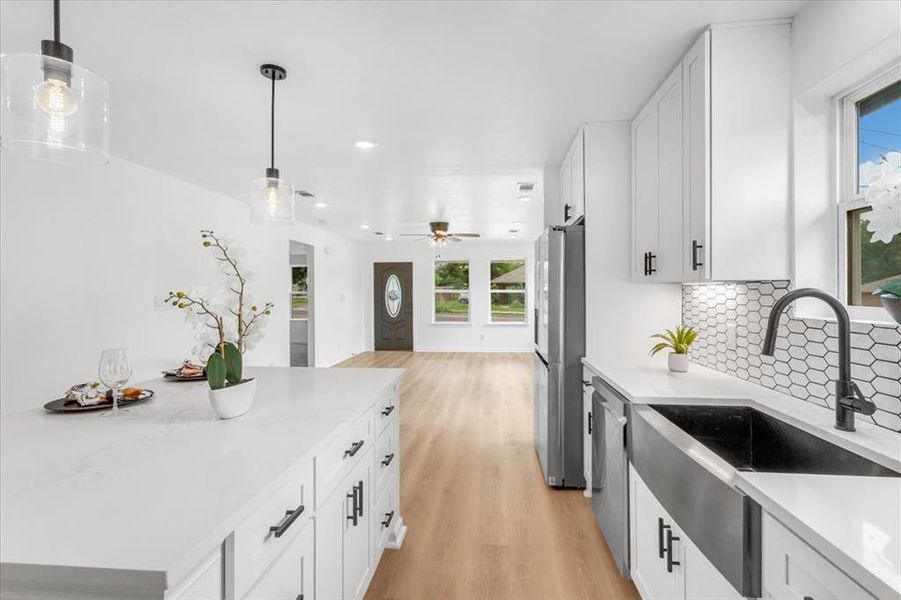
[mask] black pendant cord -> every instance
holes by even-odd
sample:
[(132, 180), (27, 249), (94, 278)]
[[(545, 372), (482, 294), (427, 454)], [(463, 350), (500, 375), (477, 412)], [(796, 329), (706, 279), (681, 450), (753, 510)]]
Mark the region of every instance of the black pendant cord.
[(270, 151), (271, 155), (270, 168), (274, 169), (274, 141), (275, 129), (274, 125), (275, 111), (275, 85), (276, 81), (274, 76), (271, 81), (271, 109), (270, 132), (271, 135), (270, 140)]
[(61, 34), (60, 33), (60, 0), (54, 0), (54, 40), (56, 43), (60, 43)]

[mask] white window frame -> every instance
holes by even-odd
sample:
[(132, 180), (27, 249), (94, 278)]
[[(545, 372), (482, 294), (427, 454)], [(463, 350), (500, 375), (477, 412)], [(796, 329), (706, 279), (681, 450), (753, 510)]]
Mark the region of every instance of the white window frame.
[[(308, 321), (309, 317), (309, 275), (310, 271), (308, 265), (300, 264), (291, 264), (292, 278), (292, 288), (290, 292), (290, 320), (295, 321)], [(293, 289), (293, 270), (296, 268), (304, 268), (307, 272), (307, 291), (303, 292), (295, 292)], [(295, 296), (303, 297), (307, 298), (307, 311), (308, 317), (305, 318), (301, 317), (293, 317), (293, 300)]]
[(838, 116), (837, 155), (838, 167), (837, 171), (838, 179), (837, 229), (838, 245), (838, 284), (839, 298), (846, 307), (852, 320), (873, 322), (894, 323), (881, 307), (858, 306), (850, 304), (848, 284), (848, 240), (847, 229), (848, 213), (868, 206), (863, 195), (859, 194), (858, 135), (858, 117), (856, 107), (857, 102), (901, 79), (901, 62), (839, 95), (836, 100), (836, 112)]
[[(531, 270), (528, 263), (528, 259), (524, 257), (510, 257), (508, 258), (495, 258), (489, 259), (488, 280), (488, 295), (487, 317), (486, 324), (493, 326), (503, 326), (520, 327), (530, 325), (530, 319), (529, 282)], [(525, 287), (521, 291), (523, 295), (523, 301), (525, 308), (525, 317), (524, 321), (518, 322), (493, 321), (491, 306), (494, 293), (519, 293), (521, 290), (491, 290), (491, 264), (495, 262), (519, 262), (523, 262), (525, 269)]]
[[(431, 277), (432, 294), (431, 295), (431, 321), (433, 325), (446, 326), (469, 326), (472, 322), (472, 296), (471, 289), (472, 285), (471, 276), (472, 276), (471, 263), (468, 259), (444, 259), (440, 260), (434, 260), (432, 264)], [(466, 321), (438, 321), (436, 318), (436, 294), (442, 292), (446, 293), (450, 292), (455, 293), (461, 293), (466, 292), (469, 299), (467, 306), (468, 309)], [(444, 263), (457, 263), (466, 264), (469, 277), (468, 285), (465, 289), (441, 290), (437, 289), (435, 282), (435, 270), (438, 264)]]

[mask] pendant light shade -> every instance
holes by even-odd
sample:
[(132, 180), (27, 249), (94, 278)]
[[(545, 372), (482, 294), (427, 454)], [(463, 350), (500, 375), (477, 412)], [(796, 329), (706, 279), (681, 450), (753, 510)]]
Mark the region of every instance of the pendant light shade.
[(59, 41), (59, 0), (54, 0), (54, 40), (42, 40), (40, 54), (0, 54), (0, 146), (38, 159), (74, 164), (106, 164), (109, 160), (109, 91), (107, 83), (95, 73), (74, 63), (72, 49)]
[(278, 65), (268, 64), (263, 64), (260, 69), (262, 75), (271, 81), (270, 124), (270, 165), (265, 172), (265, 177), (253, 180), (251, 184), (251, 195), (252, 221), (256, 223), (281, 224), (292, 225), (294, 221), (295, 203), (294, 185), (289, 181), (280, 178), (279, 170), (274, 166), (275, 132), (274, 120), (275, 112), (275, 83), (286, 78), (286, 70)]

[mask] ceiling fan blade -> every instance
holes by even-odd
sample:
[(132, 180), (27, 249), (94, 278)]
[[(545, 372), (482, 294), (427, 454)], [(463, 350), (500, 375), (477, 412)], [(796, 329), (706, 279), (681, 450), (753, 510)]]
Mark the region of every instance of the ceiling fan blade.
[(481, 234), (473, 233), (450, 233), (449, 236), (457, 237), (462, 238), (479, 238)]
[(464, 241), (462, 239), (458, 237), (453, 235), (448, 235), (447, 238), (454, 242), (458, 242), (457, 243)]
[(400, 237), (431, 237), (430, 235), (426, 234), (399, 234)]

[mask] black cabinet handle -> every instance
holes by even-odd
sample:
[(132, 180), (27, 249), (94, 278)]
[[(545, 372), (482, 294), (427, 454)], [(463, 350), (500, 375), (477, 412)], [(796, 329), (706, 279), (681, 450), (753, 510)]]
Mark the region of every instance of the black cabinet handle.
[(698, 255), (699, 250), (703, 249), (703, 245), (698, 243), (697, 240), (692, 240), (692, 270), (697, 271), (699, 267), (703, 266), (703, 262), (699, 261)]
[(296, 598), (295, 600), (304, 600), (304, 594), (299, 594)]
[(804, 595), (803, 600), (814, 600), (813, 597), (809, 596), (805, 596)]
[(386, 513), (385, 514), (385, 518), (386, 519), (381, 522), (382, 527), (389, 527), (393, 519), (395, 512), (393, 510)]
[(364, 440), (360, 440), (360, 441), (353, 443), (350, 449), (344, 451), (344, 457), (352, 457), (362, 448), (364, 444)]
[(389, 466), (393, 460), (393, 459), (395, 455), (394, 453), (389, 453), (391, 454), (386, 454), (385, 457), (381, 463), (384, 466)]
[(667, 529), (666, 536), (667, 540), (666, 544), (667, 560), (667, 573), (673, 573), (673, 566), (680, 565), (680, 561), (673, 561), (673, 542), (678, 540), (681, 538), (674, 536), (671, 529)]
[(568, 221), (570, 218), (570, 211), (573, 207), (569, 204), (565, 204), (564, 207), (564, 222)]
[(348, 520), (352, 521), (353, 526), (357, 526), (358, 522), (358, 504), (357, 487), (353, 486), (352, 493), (346, 495), (346, 497), (352, 499), (352, 507), (351, 514), (345, 518)]
[(295, 509), (286, 511), (285, 517), (277, 524), (270, 527), (269, 531), (274, 534), (274, 537), (278, 538), (282, 536), (304, 511), (304, 505), (300, 505)]
[(588, 434), (591, 435), (593, 430), (593, 416), (592, 412), (588, 412)]
[(648, 255), (648, 275), (651, 275), (657, 272), (656, 266), (655, 268), (654, 263), (657, 257), (656, 254), (649, 252)]
[(363, 518), (364, 512), (363, 514), (364, 498), (364, 485), (362, 480), (360, 480), (358, 485), (359, 491), (358, 515), (358, 516)]
[(381, 412), (382, 415), (387, 417), (388, 416), (394, 411), (395, 407), (396, 406), (392, 405), (387, 407), (383, 410)]
[(649, 274), (648, 271), (648, 259), (649, 253), (645, 252), (643, 256), (643, 275), (647, 276)]
[(658, 554), (660, 559), (663, 559), (666, 551), (664, 544), (664, 531), (670, 529), (670, 525), (665, 525), (662, 517), (658, 517)]

